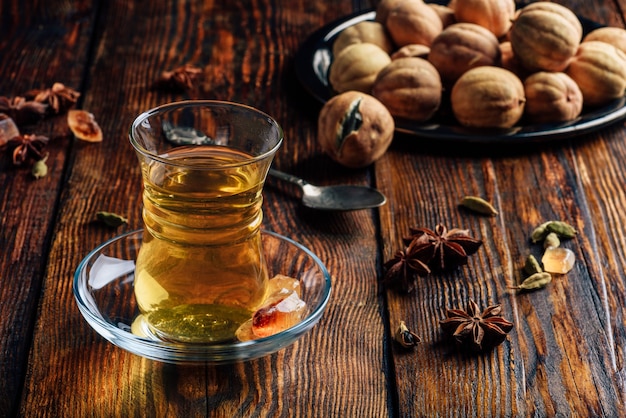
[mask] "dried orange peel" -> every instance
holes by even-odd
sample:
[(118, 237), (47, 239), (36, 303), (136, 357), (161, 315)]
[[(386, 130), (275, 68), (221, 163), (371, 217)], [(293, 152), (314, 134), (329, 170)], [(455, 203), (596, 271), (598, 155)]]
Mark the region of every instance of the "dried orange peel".
[(84, 110), (69, 110), (67, 116), (68, 125), (76, 138), (89, 142), (101, 142), (103, 139), (102, 131), (95, 119), (93, 114)]

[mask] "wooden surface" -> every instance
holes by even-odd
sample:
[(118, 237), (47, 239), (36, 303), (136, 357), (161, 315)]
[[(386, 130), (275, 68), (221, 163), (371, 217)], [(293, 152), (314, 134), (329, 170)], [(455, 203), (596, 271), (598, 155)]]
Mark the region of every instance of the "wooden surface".
[[(358, 417), (415, 416), (614, 416), (624, 415), (626, 327), (626, 215), (626, 130), (623, 122), (574, 140), (510, 150), (470, 147), (454, 149), (398, 134), (386, 156), (367, 169), (349, 171), (328, 160), (316, 143), (318, 105), (296, 81), (293, 65), (298, 46), (317, 28), (347, 14), (375, 6), (376, 2), (232, 1), (68, 1), (2, 0), (0, 4), (0, 95), (12, 96), (59, 81), (82, 92), (78, 106), (94, 113), (106, 136), (100, 145), (75, 141), (60, 118), (44, 121), (36, 132), (51, 137), (48, 176), (34, 181), (26, 168), (13, 168), (5, 152), (0, 163), (0, 416), (50, 417), (175, 416), (351, 416)], [(333, 276), (333, 296), (320, 323), (294, 345), (265, 358), (236, 365), (186, 367), (163, 364), (138, 357), (108, 343), (87, 325), (76, 307), (70, 283), (79, 261), (95, 246), (120, 233), (141, 227), (141, 180), (137, 160), (127, 140), (127, 130), (135, 115), (156, 105), (185, 98), (213, 98), (247, 103), (271, 114), (284, 126), (286, 138), (274, 165), (317, 184), (351, 183), (375, 185), (388, 195), (390, 202), (379, 210), (324, 215), (303, 209), (286, 189), (270, 179), (265, 192), (264, 227), (293, 238), (317, 252)], [(383, 264), (399, 247), (410, 226), (434, 227), (438, 223), (469, 229), (486, 243), (465, 267), (453, 272), (425, 277), (410, 296), (385, 288), (381, 283)], [(565, 245), (576, 253), (576, 268), (541, 291), (517, 295), (506, 289), (520, 280), (520, 263), (533, 250), (527, 238), (534, 227), (549, 218), (570, 221), (581, 233)], [(470, 297), (482, 305), (499, 302), (515, 327), (501, 346), (483, 356), (464, 356), (442, 338), (438, 324), (446, 307), (464, 306)], [(189, 62), (205, 69), (203, 82), (189, 94), (164, 93), (150, 87), (161, 72)], [(560, 1), (588, 19), (624, 27), (625, 1)], [(482, 195), (497, 205), (499, 217), (478, 217), (459, 210), (456, 203), (466, 194)], [(424, 340), (414, 351), (402, 351), (389, 337), (401, 319)], [(127, 215), (130, 224), (113, 230), (92, 222), (99, 209)]]

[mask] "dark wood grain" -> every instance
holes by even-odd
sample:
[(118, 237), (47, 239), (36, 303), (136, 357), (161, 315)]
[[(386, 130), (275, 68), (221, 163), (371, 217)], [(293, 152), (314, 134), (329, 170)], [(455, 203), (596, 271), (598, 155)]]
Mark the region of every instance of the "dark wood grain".
[[(102, 144), (75, 143), (71, 153), (72, 165), (61, 198), (42, 294), (41, 313), (36, 326), (30, 361), (34, 366), (29, 368), (20, 414), (28, 417), (44, 410), (47, 416), (119, 416), (130, 415), (219, 416), (262, 415), (267, 416), (312, 415), (318, 407), (332, 415), (383, 416), (388, 411), (387, 379), (380, 369), (369, 367), (382, 359), (384, 326), (375, 272), (378, 264), (374, 210), (320, 218), (319, 214), (303, 213), (297, 202), (278, 190), (267, 191), (265, 227), (290, 236), (315, 249), (335, 277), (334, 298), (327, 315), (314, 330), (290, 348), (266, 358), (241, 365), (218, 367), (176, 367), (150, 362), (113, 347), (88, 328), (74, 305), (70, 279), (79, 261), (93, 247), (112, 236), (140, 226), (140, 177), (138, 164), (125, 135), (134, 115), (159, 104), (188, 97), (234, 100), (255, 106), (283, 121), (287, 140), (277, 159), (277, 165), (289, 166), (317, 152), (310, 126), (316, 122), (314, 117), (297, 124), (300, 100), (292, 104), (277, 99), (296, 84), (288, 67), (300, 41), (313, 29), (323, 24), (324, 13), (309, 6), (276, 14), (269, 3), (256, 3), (252, 8), (239, 2), (221, 6), (197, 2), (162, 2), (133, 7), (125, 2), (110, 2), (102, 7), (94, 47), (94, 57), (83, 98), (83, 107), (94, 112), (106, 136)], [(195, 91), (180, 95), (155, 91), (150, 84), (164, 71), (189, 62), (205, 69), (205, 78)], [(129, 217), (129, 225), (113, 231), (92, 223), (97, 210), (115, 211)], [(357, 319), (368, 326), (350, 326)], [(291, 46), (285, 50), (276, 45), (282, 42)], [(349, 12), (336, 9), (335, 16)], [(342, 245), (326, 246), (330, 240)], [(328, 327), (336, 322), (347, 326)], [(359, 178), (367, 181), (365, 170)], [(328, 160), (322, 166), (334, 167)], [(355, 259), (346, 266), (344, 259)], [(75, 402), (83, 398), (94, 402)]]
[[(623, 258), (622, 254), (624, 226), (614, 209), (622, 205), (625, 183), (617, 169), (623, 157), (623, 123), (614, 127), (568, 142), (499, 155), (488, 149), (461, 152), (425, 154), (406, 144), (387, 154), (377, 166), (377, 181), (382, 190), (393, 198), (393, 205), (381, 208), (382, 230), (386, 259), (402, 246), (400, 239), (407, 234), (409, 226), (433, 227), (441, 221), (451, 227), (468, 228), (485, 243), (468, 265), (452, 273), (431, 275), (420, 280), (414, 294), (408, 295), (387, 291), (391, 326), (403, 320), (423, 337), (423, 342), (413, 354), (397, 350), (394, 362), (401, 416), (432, 416), (444, 410), (459, 415), (488, 416), (617, 416), (624, 412), (623, 347)], [(534, 227), (549, 219), (562, 219), (574, 225), (580, 232), (575, 239), (563, 244), (575, 252), (577, 264), (573, 272), (557, 278), (546, 290), (517, 295), (507, 288), (520, 282), (523, 263), (527, 254), (541, 255), (542, 249), (530, 244), (529, 237)], [(470, 297), (483, 306), (501, 302), (506, 317), (516, 324), (506, 342), (487, 355), (467, 356), (442, 337), (438, 323), (449, 307), (465, 307)], [(588, 3), (571, 1), (561, 2), (580, 14), (598, 22), (623, 26), (617, 10)], [(495, 218), (476, 217), (460, 210), (456, 205), (465, 194), (482, 196), (495, 203), (500, 214)]]
[[(46, 150), (49, 154), (48, 163), (50, 175), (37, 181), (30, 174), (29, 166), (13, 167), (8, 152), (2, 152), (0, 159), (0, 333), (0, 394), (0, 416), (9, 416), (16, 411), (24, 379), (28, 354), (46, 263), (58, 198), (61, 191), (70, 142), (66, 124), (62, 118), (54, 118), (32, 126), (19, 127), (23, 133), (35, 133), (49, 137), (50, 142)], [(9, 97), (21, 95), (32, 89), (50, 87), (56, 80), (76, 89), (80, 89), (87, 59), (71, 60), (68, 66), (67, 56), (77, 55), (87, 57), (95, 13), (87, 2), (75, 2), (71, 5), (60, 2), (1, 2), (0, 10), (2, 33), (0, 41), (0, 95)]]
[[(5, 152), (0, 153), (0, 389), (0, 416), (99, 417), (136, 416), (226, 417), (241, 416), (409, 417), (414, 416), (621, 416), (625, 414), (626, 298), (626, 224), (623, 209), (626, 205), (626, 130), (623, 122), (577, 139), (512, 149), (430, 143), (398, 134), (386, 155), (370, 167), (357, 170), (342, 168), (322, 153), (316, 139), (317, 113), (322, 105), (311, 99), (295, 78), (293, 60), (300, 44), (316, 29), (349, 13), (374, 6), (377, 2), (305, 2), (293, 0), (216, 2), (196, 0), (68, 2), (64, 1), (0, 0), (0, 95), (12, 96), (59, 81), (82, 91), (78, 106), (93, 113), (104, 131), (104, 141), (95, 145), (73, 139), (62, 116), (30, 128), (51, 137), (48, 176), (34, 181), (27, 168), (13, 168)], [(375, 185), (389, 197), (389, 203), (378, 210), (325, 214), (302, 208), (295, 188), (269, 178), (264, 193), (264, 228), (294, 238), (317, 253), (333, 276), (333, 295), (322, 320), (295, 344), (262, 359), (231, 365), (174, 366), (144, 359), (106, 342), (81, 318), (72, 293), (72, 277), (79, 262), (95, 246), (119, 234), (141, 227), (141, 180), (137, 160), (126, 136), (134, 116), (158, 104), (192, 98), (231, 100), (254, 106), (277, 118), (285, 130), (285, 140), (273, 164), (316, 184), (350, 183)], [(383, 264), (401, 246), (410, 226), (434, 227), (437, 223), (468, 229), (485, 243), (462, 269), (422, 277), (411, 295), (382, 284)], [(576, 253), (576, 268), (541, 291), (518, 294), (510, 288), (522, 279), (521, 267), (527, 254), (541, 255), (542, 249), (528, 240), (533, 227), (549, 219), (563, 219), (578, 228), (578, 237), (562, 244)], [(466, 355), (440, 333), (439, 323), (448, 307), (465, 308), (470, 297), (482, 306), (501, 302), (504, 316), (516, 324), (504, 343), (487, 354)], [(559, 0), (580, 15), (602, 23), (624, 27), (625, 1)], [(203, 77), (190, 92), (171, 92), (155, 89), (153, 83), (163, 72), (187, 63), (203, 68)], [(479, 195), (494, 203), (499, 212), (497, 217), (478, 216), (457, 207), (464, 195)], [(414, 350), (403, 350), (391, 338), (401, 319), (423, 339)], [(114, 230), (93, 221), (98, 210), (114, 211), (128, 217), (129, 223)]]

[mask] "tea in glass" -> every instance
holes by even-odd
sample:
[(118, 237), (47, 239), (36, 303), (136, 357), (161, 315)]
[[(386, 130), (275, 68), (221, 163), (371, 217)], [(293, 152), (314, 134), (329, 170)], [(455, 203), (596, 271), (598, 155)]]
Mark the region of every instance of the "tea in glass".
[[(271, 161), (282, 140), (282, 130), (274, 120), (260, 111), (238, 104), (209, 101), (190, 101), (163, 106), (140, 115), (132, 126), (130, 137), (140, 160), (144, 187), (143, 200), (144, 239), (136, 262), (135, 295), (139, 308), (150, 330), (159, 338), (172, 341), (206, 343), (234, 340), (237, 328), (249, 319), (256, 308), (266, 297), (268, 277), (262, 249), (260, 230), (262, 219), (262, 190)], [(186, 144), (170, 140), (172, 133), (185, 131), (201, 132), (205, 139)]]

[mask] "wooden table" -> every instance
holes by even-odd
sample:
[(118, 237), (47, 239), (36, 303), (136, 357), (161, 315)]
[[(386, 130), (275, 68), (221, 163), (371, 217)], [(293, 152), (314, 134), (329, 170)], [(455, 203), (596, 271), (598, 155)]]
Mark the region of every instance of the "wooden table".
[[(12, 97), (59, 81), (82, 92), (77, 106), (93, 113), (104, 131), (104, 141), (95, 145), (73, 139), (62, 117), (41, 121), (36, 132), (49, 137), (48, 176), (35, 181), (27, 167), (15, 168), (4, 151), (0, 167), (0, 416), (94, 417), (131, 416), (320, 416), (380, 417), (393, 416), (617, 416), (624, 413), (626, 336), (626, 215), (626, 130), (622, 122), (575, 139), (505, 151), (481, 146), (440, 146), (432, 141), (399, 135), (383, 158), (367, 169), (349, 170), (331, 161), (316, 142), (317, 116), (321, 105), (308, 95), (296, 79), (293, 60), (299, 47), (316, 29), (345, 15), (375, 6), (377, 2), (228, 1), (0, 1), (0, 95)], [(87, 325), (79, 312), (72, 293), (72, 277), (79, 262), (94, 247), (118, 234), (141, 227), (141, 183), (138, 163), (127, 139), (128, 126), (137, 114), (161, 103), (196, 97), (236, 101), (255, 106), (274, 116), (284, 127), (286, 139), (274, 162), (276, 167), (320, 184), (350, 183), (374, 185), (388, 195), (389, 203), (378, 210), (323, 214), (303, 209), (291, 194), (271, 179), (265, 191), (264, 227), (297, 240), (317, 253), (333, 275), (333, 296), (320, 323), (297, 343), (265, 358), (235, 365), (184, 367), (147, 360), (111, 345)], [(399, 247), (410, 226), (434, 227), (438, 223), (469, 229), (485, 243), (467, 266), (451, 272), (423, 277), (410, 295), (382, 285), (383, 264)], [(566, 220), (580, 231), (576, 239), (563, 244), (574, 251), (577, 261), (574, 270), (537, 292), (516, 294), (507, 288), (519, 281), (521, 262), (533, 250), (528, 237), (534, 227), (548, 219)], [(443, 338), (438, 324), (447, 307), (464, 307), (470, 298), (482, 305), (501, 302), (504, 316), (516, 324), (504, 343), (485, 355), (465, 355)], [(203, 79), (192, 93), (170, 93), (151, 88), (161, 72), (188, 63), (204, 68)], [(623, 27), (626, 1), (560, 0), (580, 15), (605, 24)], [(457, 209), (463, 195), (481, 195), (495, 204), (500, 215), (482, 218)], [(420, 345), (407, 352), (396, 345), (391, 336), (401, 319), (423, 338)], [(113, 230), (92, 221), (100, 209), (127, 215), (129, 224)]]

